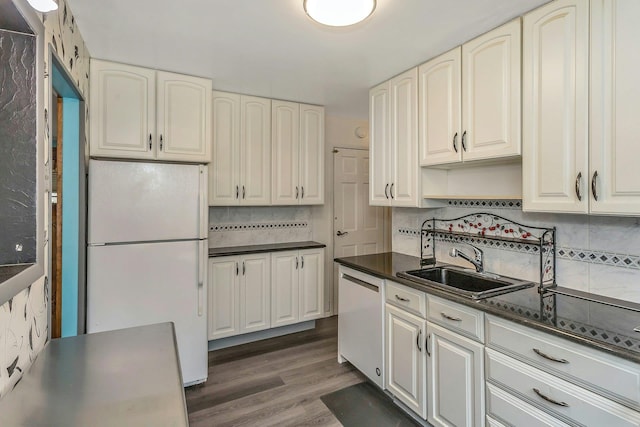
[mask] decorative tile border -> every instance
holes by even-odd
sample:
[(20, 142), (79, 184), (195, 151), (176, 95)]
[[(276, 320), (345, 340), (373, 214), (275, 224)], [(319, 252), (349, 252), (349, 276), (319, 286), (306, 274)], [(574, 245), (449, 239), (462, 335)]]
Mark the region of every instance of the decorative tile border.
[(305, 221), (295, 221), (291, 222), (268, 223), (253, 223), (221, 224), (213, 225), (209, 226), (209, 232), (227, 232), (242, 231), (265, 230), (278, 229), (307, 228), (309, 224)]
[(462, 199), (460, 200), (448, 200), (446, 205), (450, 207), (461, 208), (484, 208), (501, 209), (505, 209), (522, 210), (522, 200), (470, 200)]
[(610, 252), (598, 251), (582, 249), (566, 247), (557, 247), (557, 254), (558, 258), (594, 264), (601, 264), (632, 269), (640, 269), (640, 255), (622, 254)]

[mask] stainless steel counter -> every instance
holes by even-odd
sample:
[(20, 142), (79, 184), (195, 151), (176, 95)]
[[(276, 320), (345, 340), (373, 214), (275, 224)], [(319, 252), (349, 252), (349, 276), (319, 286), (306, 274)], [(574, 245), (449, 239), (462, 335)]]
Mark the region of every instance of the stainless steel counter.
[(163, 323), (153, 325), (52, 340), (45, 348), (14, 389), (0, 401), (0, 426), (188, 426), (188, 420), (173, 324)]

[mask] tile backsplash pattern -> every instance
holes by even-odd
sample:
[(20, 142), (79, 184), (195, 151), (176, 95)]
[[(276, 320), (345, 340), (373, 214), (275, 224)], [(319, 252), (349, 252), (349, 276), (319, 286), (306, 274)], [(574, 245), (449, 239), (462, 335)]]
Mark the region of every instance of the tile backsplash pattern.
[[(633, 302), (640, 303), (640, 218), (523, 212), (514, 200), (514, 208), (506, 212), (501, 208), (491, 207), (479, 201), (469, 204), (449, 201), (446, 207), (434, 209), (394, 208), (392, 216), (392, 247), (394, 251), (416, 256), (420, 256), (420, 228), (425, 219), (434, 217), (444, 219), (455, 218), (478, 212), (493, 213), (527, 225), (557, 228), (557, 246), (556, 277), (558, 285), (574, 289)], [(523, 246), (492, 245), (479, 237), (471, 242), (485, 249), (485, 261), (487, 270), (535, 281), (539, 270), (539, 254), (534, 250), (528, 250)], [(442, 261), (463, 265), (467, 264), (464, 260), (449, 257), (447, 253), (452, 242), (436, 241), (436, 257)], [(460, 249), (465, 251), (464, 244)]]
[[(47, 342), (49, 331), (48, 314), (49, 289), (43, 277), (26, 289), (22, 291), (0, 307), (0, 397), (9, 392), (21, 378), (24, 371), (28, 368)], [(44, 150), (50, 152), (51, 125), (47, 106), (50, 98), (49, 88), (50, 84), (49, 79), (51, 65), (47, 63), (49, 57), (48, 50), (50, 46), (56, 53), (71, 76), (85, 99), (85, 139), (88, 143), (88, 111), (89, 81), (88, 77), (90, 56), (72, 13), (65, 0), (58, 0), (59, 10), (42, 15), (45, 31), (45, 56), (44, 61), (45, 77), (43, 95), (45, 110)], [(85, 143), (85, 159), (88, 154), (88, 145)], [(50, 188), (50, 182), (46, 182), (47, 187)]]
[(312, 240), (312, 231), (311, 206), (266, 206), (264, 207), (209, 207), (209, 247), (214, 248), (219, 247), (291, 242)]

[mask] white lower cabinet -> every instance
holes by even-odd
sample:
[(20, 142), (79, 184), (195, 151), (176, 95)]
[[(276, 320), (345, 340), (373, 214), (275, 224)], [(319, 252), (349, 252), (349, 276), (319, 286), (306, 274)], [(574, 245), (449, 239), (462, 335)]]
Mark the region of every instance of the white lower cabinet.
[(429, 322), (427, 326), (427, 369), (428, 421), (435, 426), (447, 426), (456, 427), (484, 425), (484, 403), (483, 344), (476, 342)]
[(322, 317), (324, 312), (324, 248), (277, 252), (272, 254), (271, 283), (271, 327), (288, 325), (302, 321), (312, 320)]
[(209, 259), (208, 320), (208, 339), (211, 340), (270, 328), (270, 278), (271, 257), (269, 253), (215, 258)]
[(386, 341), (385, 386), (393, 395), (422, 418), (426, 419), (427, 414), (426, 401), (426, 378), (425, 374), (426, 364), (425, 338), (426, 320), (387, 303), (385, 307)]

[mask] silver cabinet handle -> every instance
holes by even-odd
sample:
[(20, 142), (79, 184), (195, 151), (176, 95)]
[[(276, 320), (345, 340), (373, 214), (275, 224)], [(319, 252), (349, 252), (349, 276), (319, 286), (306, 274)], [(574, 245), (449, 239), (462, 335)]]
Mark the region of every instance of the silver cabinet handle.
[(153, 149), (152, 148), (152, 135), (150, 132), (149, 137), (149, 150)]
[(388, 182), (385, 187), (385, 195), (387, 199), (389, 199), (388, 190), (389, 186)]
[(425, 349), (427, 353), (428, 356), (431, 357), (430, 346), (431, 333), (427, 334), (427, 338), (425, 344)]
[(294, 198), (298, 199), (299, 197), (299, 188), (300, 187), (296, 186), (296, 197)]
[(242, 274), (245, 275), (246, 270), (245, 265), (245, 261), (243, 261), (242, 264)]
[(538, 396), (547, 401), (553, 404), (564, 407), (568, 407), (570, 406), (566, 402), (558, 401), (554, 399), (550, 398), (539, 391), (537, 388), (533, 388), (533, 390)]
[(453, 321), (463, 321), (461, 320), (463, 319), (450, 316), (443, 312), (441, 312), (441, 316), (446, 319)]
[(304, 256), (299, 257), (301, 258), (301, 269), (305, 268), (304, 267)]
[(457, 142), (458, 133), (456, 132), (453, 138), (453, 148), (456, 153), (458, 153)]
[(296, 259), (296, 264), (295, 268), (298, 269), (299, 267), (299, 261), (297, 256)]
[(640, 326), (639, 326), (635, 328), (634, 327), (634, 332), (636, 332), (640, 333)]
[(465, 130), (462, 135), (461, 142), (462, 147), (463, 151), (467, 152), (466, 143), (466, 137), (467, 131)]
[(416, 340), (416, 343), (419, 351), (422, 352), (422, 349), (420, 344), (420, 340), (422, 332), (422, 330), (420, 330)]
[(304, 186), (301, 186), (301, 199), (305, 198), (304, 197)]
[(163, 148), (163, 136), (161, 133), (160, 138), (160, 145), (159, 147), (162, 152)]
[(533, 351), (540, 356), (546, 359), (551, 361), (565, 364), (569, 364), (570, 362), (565, 359), (559, 359), (548, 355), (536, 348), (533, 348)]
[(343, 236), (348, 234), (348, 232), (343, 232), (339, 230), (338, 230), (336, 234), (338, 236)]
[(404, 302), (410, 302), (410, 299), (405, 298), (401, 297), (400, 296), (396, 294), (395, 297), (398, 300)]
[(247, 198), (245, 196), (245, 187), (243, 184), (242, 189), (242, 197), (243, 199)]
[(394, 183), (392, 183), (390, 187), (390, 195), (393, 200), (395, 198), (393, 192)]
[(597, 170), (595, 170), (591, 182), (591, 187), (593, 196), (595, 201), (598, 201), (597, 188), (597, 178), (598, 174)]
[(240, 198), (239, 197), (239, 187), (240, 186), (236, 185), (236, 199)]
[(235, 263), (236, 267), (236, 275), (239, 275), (239, 266), (237, 262)]
[(581, 190), (580, 192), (581, 184), (582, 174), (580, 171), (576, 177), (575, 186), (576, 195), (579, 201), (583, 200), (582, 199)]

